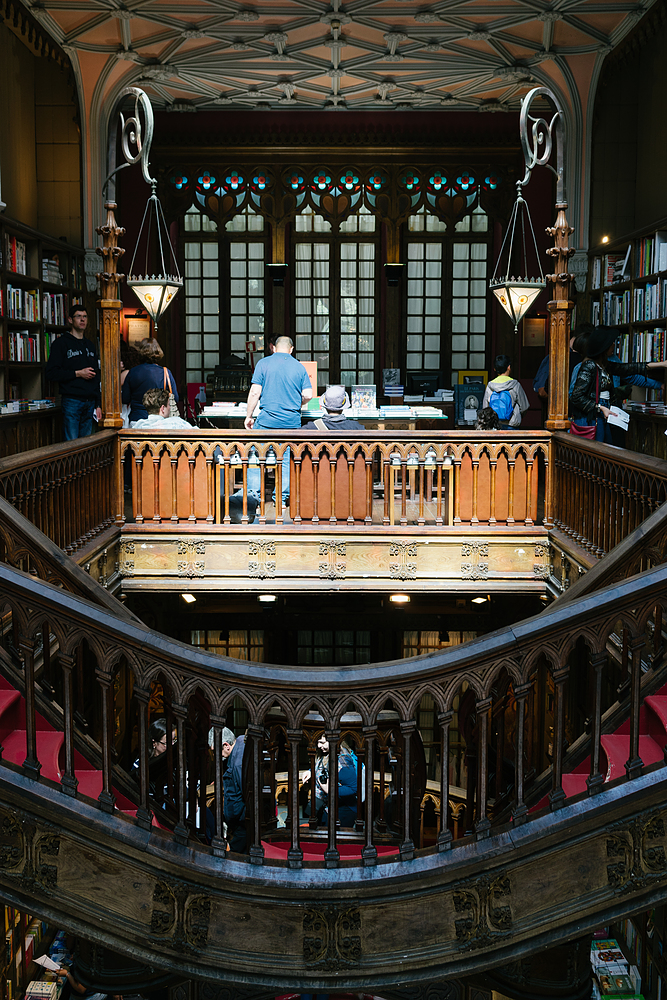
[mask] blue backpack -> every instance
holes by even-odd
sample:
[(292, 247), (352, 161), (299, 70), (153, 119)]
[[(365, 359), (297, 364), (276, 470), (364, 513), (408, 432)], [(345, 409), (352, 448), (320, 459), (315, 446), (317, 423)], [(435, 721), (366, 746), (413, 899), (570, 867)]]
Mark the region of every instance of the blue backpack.
[(508, 390), (502, 390), (498, 392), (494, 390), (491, 394), (489, 400), (489, 405), (496, 413), (500, 421), (509, 421), (513, 413), (514, 408), (511, 396)]

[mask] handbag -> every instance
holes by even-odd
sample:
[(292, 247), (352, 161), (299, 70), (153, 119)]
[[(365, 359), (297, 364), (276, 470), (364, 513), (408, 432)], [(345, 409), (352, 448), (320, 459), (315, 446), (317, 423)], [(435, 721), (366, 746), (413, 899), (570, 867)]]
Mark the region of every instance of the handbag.
[(167, 369), (164, 366), (163, 390), (168, 388), (169, 394), (169, 416), (180, 416), (177, 404), (174, 395), (170, 377)]
[[(597, 422), (590, 425), (579, 425), (570, 419), (570, 424), (569, 433), (581, 438), (592, 440), (596, 440)], [(596, 364), (596, 406), (599, 401), (599, 370)]]

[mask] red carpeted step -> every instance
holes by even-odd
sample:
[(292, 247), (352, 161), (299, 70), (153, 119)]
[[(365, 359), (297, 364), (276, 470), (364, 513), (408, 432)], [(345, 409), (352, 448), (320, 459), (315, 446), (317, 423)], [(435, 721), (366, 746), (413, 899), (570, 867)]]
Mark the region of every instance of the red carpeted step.
[[(41, 776), (57, 781), (61, 780), (59, 767), (60, 752), (64, 742), (63, 733), (52, 730), (38, 730), (36, 734), (37, 750), (37, 757), (41, 764)], [(26, 730), (16, 729), (4, 737), (2, 742), (3, 750), (3, 759), (21, 766), (26, 758)]]
[[(75, 775), (78, 781), (78, 793), (86, 795), (93, 799), (97, 800), (102, 790), (103, 779), (101, 770), (79, 770), (75, 769)], [(136, 803), (132, 802), (115, 788), (113, 788), (113, 793), (116, 799), (116, 806), (122, 811), (134, 809), (136, 813)]]
[[(300, 846), (304, 856), (304, 860), (313, 861), (322, 861), (328, 845), (325, 841), (301, 841)], [(262, 842), (265, 852), (265, 858), (286, 860), (291, 845), (288, 841), (263, 842)], [(336, 844), (342, 860), (354, 859), (359, 860), (364, 845), (359, 843), (340, 843)], [(395, 855), (399, 853), (397, 845), (377, 846), (378, 856)]]
[[(625, 775), (625, 764), (629, 757), (629, 750), (630, 744), (629, 735), (616, 733), (601, 736), (601, 744), (607, 757), (607, 770), (605, 780), (610, 781)], [(663, 749), (649, 735), (639, 735), (639, 755), (645, 765), (656, 763), (663, 760)]]
[(647, 730), (649, 735), (660, 745), (664, 747), (667, 742), (667, 695), (658, 693), (660, 694), (649, 696), (644, 700), (647, 707)]

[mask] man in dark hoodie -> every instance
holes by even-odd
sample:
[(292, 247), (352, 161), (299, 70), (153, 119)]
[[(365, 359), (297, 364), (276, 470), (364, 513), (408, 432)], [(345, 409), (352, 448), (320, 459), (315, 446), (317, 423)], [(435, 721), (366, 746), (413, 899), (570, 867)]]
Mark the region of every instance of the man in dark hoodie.
[(45, 370), (47, 381), (59, 382), (62, 400), (63, 434), (65, 441), (91, 435), (92, 431), (93, 412), (99, 421), (102, 415), (101, 408), (100, 364), (96, 345), (84, 337), (88, 321), (87, 310), (81, 305), (74, 305), (68, 317), (70, 331), (62, 335), (53, 342)]
[(482, 408), (491, 407), (498, 415), (501, 427), (518, 427), (521, 423), (522, 413), (529, 409), (530, 403), (520, 383), (511, 376), (511, 359), (506, 354), (501, 354), (495, 357), (494, 367), (496, 374), (493, 380), (488, 383), (484, 395)]

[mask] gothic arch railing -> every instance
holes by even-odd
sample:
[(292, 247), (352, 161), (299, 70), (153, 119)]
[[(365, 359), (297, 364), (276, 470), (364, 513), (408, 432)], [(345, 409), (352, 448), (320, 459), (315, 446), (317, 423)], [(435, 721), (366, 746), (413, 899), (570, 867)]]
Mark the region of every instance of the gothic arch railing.
[[(626, 776), (632, 780), (643, 773), (638, 726), (641, 696), (660, 680), (656, 627), (667, 599), (667, 572), (663, 566), (567, 606), (448, 651), (391, 663), (333, 669), (282, 667), (218, 658), (174, 642), (4, 565), (0, 577), (0, 606), (5, 624), (3, 664), (10, 673), (22, 662), (18, 677), (27, 700), (25, 774), (39, 775), (36, 706), (40, 697), (40, 670), (34, 652), (47, 620), (64, 680), (52, 684), (66, 733), (72, 733), (76, 721), (71, 689), (73, 666), (84, 643), (104, 779), (97, 804), (103, 812), (114, 812), (114, 770), (122, 764), (136, 776), (136, 817), (127, 821), (149, 831), (154, 814), (174, 830), (160, 834), (179, 843), (226, 857), (221, 746), (224, 725), (246, 730), (248, 857), (253, 864), (281, 864), (273, 842), (287, 842), (284, 856), (289, 867), (302, 867), (311, 824), (304, 827), (298, 810), (302, 783), (300, 756), (318, 733), (328, 738), (330, 769), (336, 774), (343, 733), (349, 728), (356, 734), (355, 799), (349, 824), (338, 825), (339, 785), (330, 781), (327, 793), (328, 820), (319, 832), (327, 868), (341, 864), (341, 844), (361, 843), (363, 865), (373, 866), (395, 857), (410, 862), (420, 846), (437, 854), (453, 848), (449, 739), (452, 725), (465, 734), (467, 787), (465, 828), (474, 841), (488, 838), (494, 813), (510, 808), (515, 826), (528, 820), (530, 776), (552, 763), (548, 808), (555, 811), (565, 803), (566, 744), (585, 732), (587, 715), (591, 722), (589, 795), (599, 790), (604, 780), (599, 743), (607, 709), (599, 679), (606, 673), (629, 682), (631, 723)], [(430, 845), (420, 840), (420, 812), (425, 792), (419, 712), (426, 699), (436, 715), (439, 746), (429, 790), (440, 799), (439, 823)], [(149, 703), (155, 708), (168, 719), (169, 809), (158, 796), (148, 737)], [(119, 764), (111, 766), (120, 726), (115, 702), (118, 676), (132, 687), (137, 741)], [(533, 732), (547, 689), (553, 702), (553, 737), (547, 758)], [(69, 752), (59, 775), (63, 790), (76, 795), (80, 762)], [(625, 659), (619, 664), (609, 655), (609, 640), (620, 630), (625, 634)], [(276, 786), (278, 770), (287, 796), (281, 807)]]

